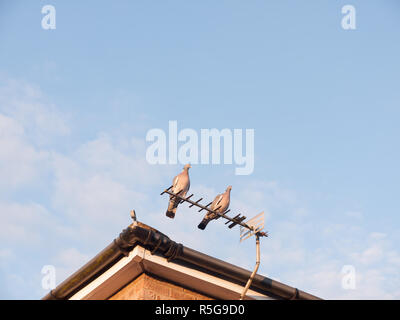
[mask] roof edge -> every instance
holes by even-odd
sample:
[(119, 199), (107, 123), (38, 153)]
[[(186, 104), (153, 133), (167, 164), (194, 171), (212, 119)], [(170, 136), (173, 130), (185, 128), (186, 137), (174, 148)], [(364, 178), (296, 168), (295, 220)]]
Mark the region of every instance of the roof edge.
[[(251, 274), (251, 272), (247, 270), (189, 248), (185, 247), (181, 244), (177, 243), (164, 234), (153, 228), (140, 222), (135, 222), (122, 231), (117, 238), (91, 260), (42, 298), (44, 300), (50, 300), (67, 299), (77, 292), (105, 270), (125, 256), (138, 244), (149, 250), (152, 254), (157, 253), (165, 257), (168, 261), (177, 260), (192, 264), (203, 269), (207, 270), (245, 285)], [(307, 300), (315, 300), (320, 298), (266, 277), (257, 274), (254, 278), (251, 287), (254, 290), (267, 292), (273, 296), (282, 299)]]

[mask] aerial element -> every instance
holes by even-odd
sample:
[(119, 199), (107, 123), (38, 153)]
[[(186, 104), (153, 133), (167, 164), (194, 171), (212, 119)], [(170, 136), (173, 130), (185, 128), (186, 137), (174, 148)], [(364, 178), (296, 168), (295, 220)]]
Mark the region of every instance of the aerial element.
[(225, 192), (216, 196), (214, 200), (205, 205), (200, 203), (204, 198), (200, 198), (197, 200), (191, 200), (194, 195), (193, 193), (186, 197), (190, 185), (188, 171), (191, 167), (188, 163), (179, 175), (174, 178), (173, 183), (170, 187), (162, 191), (160, 195), (167, 194), (170, 196), (168, 209), (166, 215), (171, 218), (174, 218), (176, 211), (178, 205), (185, 202), (189, 204), (189, 208), (195, 206), (199, 208), (198, 213), (204, 210), (207, 212), (198, 227), (199, 229), (204, 230), (210, 221), (221, 217), (226, 220), (225, 224), (231, 229), (238, 225), (241, 227), (241, 241), (253, 235), (257, 235), (259, 237), (268, 237), (268, 234), (262, 230), (264, 227), (264, 213), (262, 213), (247, 222), (247, 223), (243, 221), (247, 218), (240, 213), (232, 217), (227, 215), (231, 210), (229, 209), (230, 201), (230, 193), (233, 186), (228, 186)]
[[(223, 213), (228, 209), (230, 202), (230, 194), (232, 187), (228, 186), (225, 192), (216, 196), (212, 203), (210, 209), (218, 213)], [(207, 212), (200, 224), (198, 226), (199, 229), (204, 230), (209, 222), (213, 220), (214, 219), (218, 219), (220, 216), (212, 212)]]
[[(170, 191), (175, 195), (179, 194), (179, 196), (184, 197), (185, 197), (190, 187), (190, 181), (188, 172), (191, 167), (191, 165), (190, 164), (186, 164), (183, 169), (183, 171), (176, 176), (173, 180), (173, 182), (172, 187)], [(181, 201), (181, 199), (170, 194), (170, 198), (167, 211), (166, 212), (166, 216), (170, 218), (174, 218), (176, 213), (177, 207)]]
[(170, 195), (169, 206), (166, 215), (172, 219), (175, 215), (178, 204), (186, 202), (190, 204), (189, 208), (195, 206), (199, 208), (198, 213), (206, 209), (207, 212), (200, 224), (198, 226), (199, 229), (204, 230), (210, 221), (221, 217), (226, 220), (225, 224), (229, 224), (228, 228), (232, 229), (235, 225), (240, 225), (241, 229), (240, 234), (240, 240), (242, 241), (254, 235), (256, 238), (256, 247), (257, 251), (256, 266), (247, 282), (245, 287), (240, 297), (241, 301), (246, 296), (246, 292), (250, 287), (253, 280), (257, 272), (260, 262), (260, 237), (268, 237), (268, 233), (263, 231), (264, 225), (264, 212), (263, 212), (246, 222), (242, 222), (247, 218), (240, 213), (233, 217), (228, 216), (230, 200), (230, 194), (232, 187), (229, 185), (224, 193), (216, 196), (214, 200), (206, 205), (203, 205), (199, 202), (204, 198), (201, 198), (195, 201), (191, 200), (193, 193), (186, 198), (186, 194), (189, 189), (190, 184), (189, 180), (188, 171), (191, 165), (185, 165), (183, 172), (174, 178), (173, 185), (163, 191), (160, 195), (162, 195), (166, 193)]

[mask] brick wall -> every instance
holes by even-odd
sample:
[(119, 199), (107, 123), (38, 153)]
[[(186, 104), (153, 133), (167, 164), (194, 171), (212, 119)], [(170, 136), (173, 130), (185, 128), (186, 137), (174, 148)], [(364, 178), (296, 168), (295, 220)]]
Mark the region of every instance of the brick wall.
[(212, 298), (179, 286), (162, 279), (143, 273), (134, 280), (111, 297), (110, 300), (211, 300)]

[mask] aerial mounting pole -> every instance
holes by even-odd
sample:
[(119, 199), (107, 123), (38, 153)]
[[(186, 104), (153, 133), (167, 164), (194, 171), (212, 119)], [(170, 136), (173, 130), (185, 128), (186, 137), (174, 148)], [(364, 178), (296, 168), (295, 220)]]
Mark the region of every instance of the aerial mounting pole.
[(262, 231), (264, 227), (264, 211), (248, 221), (247, 223), (250, 227), (250, 230), (240, 227), (240, 240), (241, 242), (249, 238), (254, 235), (256, 239), (256, 262), (255, 267), (247, 282), (245, 287), (240, 297), (240, 300), (243, 300), (258, 270), (260, 263), (260, 236), (268, 236), (267, 232)]
[(255, 234), (256, 240), (256, 264), (254, 269), (249, 279), (248, 280), (246, 285), (240, 297), (240, 300), (244, 300), (243, 299), (251, 284), (253, 280), (253, 279), (257, 272), (260, 264), (260, 244), (259, 233), (257, 233)]

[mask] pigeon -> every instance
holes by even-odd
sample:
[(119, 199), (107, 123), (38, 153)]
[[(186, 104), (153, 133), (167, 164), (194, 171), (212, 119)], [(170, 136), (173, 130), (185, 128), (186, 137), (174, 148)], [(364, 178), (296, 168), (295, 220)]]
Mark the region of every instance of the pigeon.
[[(186, 164), (183, 169), (183, 171), (176, 176), (173, 180), (173, 182), (172, 187), (170, 191), (174, 194), (178, 194), (178, 192), (181, 197), (185, 197), (190, 187), (190, 181), (188, 172), (191, 167), (191, 165), (190, 164)], [(181, 200), (177, 197), (173, 197), (171, 194), (170, 198), (168, 208), (166, 212), (166, 216), (170, 218), (174, 218), (176, 213), (177, 207)]]
[[(230, 194), (232, 187), (228, 186), (225, 192), (216, 196), (211, 205), (210, 209), (214, 211), (219, 213), (223, 213), (228, 209), (230, 202)], [(214, 219), (218, 219), (220, 216), (214, 213), (210, 212), (208, 212), (204, 217), (200, 224), (198, 226), (199, 229), (204, 230), (209, 222)]]

